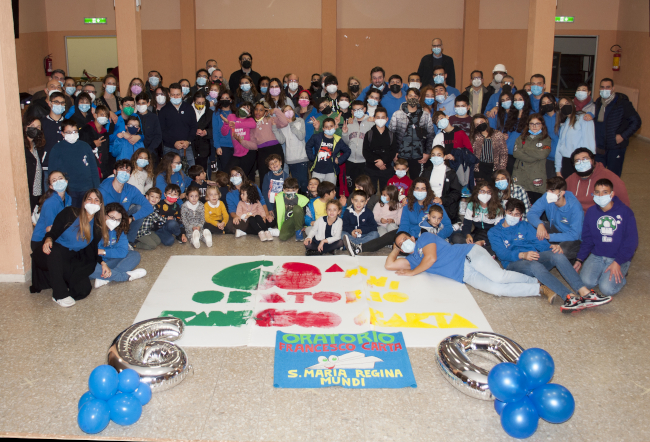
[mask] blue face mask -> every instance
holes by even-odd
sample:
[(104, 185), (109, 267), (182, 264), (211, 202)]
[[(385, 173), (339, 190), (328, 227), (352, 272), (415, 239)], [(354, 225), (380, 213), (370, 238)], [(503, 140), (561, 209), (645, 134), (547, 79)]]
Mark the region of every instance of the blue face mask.
[(179, 172), (181, 170), (182, 166), (181, 164), (174, 165), (172, 169), (174, 173)]
[(327, 129), (323, 131), (325, 132), (324, 133), (328, 136), (333, 136), (335, 133), (336, 129)]
[(413, 195), (418, 201), (423, 201), (426, 197), (427, 196), (427, 192), (425, 191), (415, 191), (414, 190)]
[(512, 101), (508, 100), (510, 101), (507, 101), (501, 102), (501, 107), (506, 110), (510, 109), (511, 105), (512, 105)]
[(364, 111), (359, 109), (354, 111), (354, 117), (360, 120), (361, 119), (364, 117)]
[(455, 111), (456, 115), (463, 116), (465, 116), (466, 115), (468, 111), (467, 107), (455, 107)]
[(588, 96), (588, 92), (586, 91), (577, 91), (575, 95), (578, 100), (580, 101), (584, 101)]
[(531, 87), (531, 91), (533, 95), (537, 96), (542, 94), (543, 92), (543, 87), (538, 85), (532, 85)]
[(612, 90), (600, 90), (600, 96), (604, 99), (606, 100), (610, 98)]
[(137, 166), (142, 168), (146, 167), (149, 163), (149, 161), (145, 159), (138, 159), (136, 162)]
[(136, 135), (138, 133), (139, 129), (138, 127), (132, 126), (127, 126), (127, 130), (129, 134), (134, 135)]
[(400, 248), (404, 253), (410, 254), (414, 252), (415, 248), (415, 243), (410, 239), (406, 239), (402, 244)]
[(187, 95), (190, 92), (190, 88), (188, 87), (183, 87), (181, 88), (183, 96)]
[(430, 158), (430, 160), (433, 164), (435, 166), (439, 166), (443, 164), (444, 162), (444, 157), (434, 156)]
[(110, 94), (112, 94), (114, 93), (116, 89), (116, 85), (106, 85), (105, 87), (105, 91)]
[(90, 109), (90, 104), (79, 104), (79, 108), (81, 112), (88, 112)]
[(506, 223), (510, 226), (514, 226), (516, 225), (520, 222), (520, 218), (519, 217), (515, 217), (507, 214), (505, 215), (505, 219)]
[(387, 196), (383, 195), (381, 195), (380, 199), (383, 204), (388, 204), (389, 202), (389, 198)]
[[(268, 90), (268, 87), (264, 86), (262, 87), (260, 87), (260, 91), (262, 94), (266, 94)], [(250, 86), (249, 84), (249, 88), (250, 90)]]
[(196, 84), (200, 86), (203, 86), (207, 83), (207, 79), (203, 77), (197, 77)]
[(230, 181), (233, 185), (237, 186), (241, 184), (242, 182), (242, 178), (239, 176), (234, 176), (230, 178)]
[(433, 54), (437, 55), (441, 54), (442, 50), (443, 49), (439, 48), (435, 47), (437, 48), (432, 48), (432, 50)]
[(449, 120), (446, 118), (442, 118), (438, 121), (437, 126), (440, 130), (442, 130), (446, 129), (449, 125)]
[(430, 106), (431, 105), (435, 102), (435, 98), (429, 97), (425, 97), (424, 101), (426, 105)]
[(73, 87), (66, 87), (65, 90), (68, 95), (73, 95), (76, 91), (76, 87), (72, 86)]
[(594, 195), (593, 199), (596, 204), (602, 208), (608, 205), (611, 201), (612, 200), (611, 195), (606, 195), (598, 196)]
[(537, 131), (534, 131), (530, 129), (528, 130), (529, 134), (530, 134), (534, 136), (541, 134), (542, 130), (541, 129)]
[(443, 84), (444, 82), (444, 76), (439, 74), (434, 77), (434, 83), (437, 84)]
[(371, 106), (376, 106), (378, 105), (378, 101), (374, 99), (368, 99), (368, 105)]
[(437, 102), (442, 104), (445, 100), (446, 99), (445, 95), (437, 95), (436, 94), (435, 99)]
[(523, 101), (515, 101), (513, 104), (516, 109), (519, 110), (523, 109), (525, 102)]
[(495, 187), (496, 185), (497, 189), (503, 191), (507, 189), (508, 187), (508, 181), (506, 180), (499, 180), (495, 182)]
[(398, 178), (402, 178), (406, 176), (407, 171), (405, 170), (396, 170), (395, 173)]
[(154, 87), (158, 86), (159, 82), (159, 78), (154, 76), (150, 77), (149, 78), (149, 84)]
[(130, 177), (130, 173), (125, 171), (118, 171), (116, 177), (117, 181), (121, 184), (123, 184), (127, 183)]
[(247, 92), (251, 89), (251, 85), (248, 83), (244, 84), (242, 84), (240, 85), (240, 89), (245, 92)]
[(65, 111), (65, 105), (62, 105), (56, 104), (52, 106), (52, 111), (57, 115), (62, 115)]
[(52, 184), (52, 188), (57, 192), (63, 192), (66, 190), (68, 183), (66, 180), (61, 179), (56, 181)]
[(576, 171), (579, 172), (585, 172), (589, 171), (592, 167), (591, 161), (586, 159), (576, 162), (574, 165)]
[(170, 102), (174, 105), (177, 106), (181, 104), (182, 102), (182, 98), (170, 98)]

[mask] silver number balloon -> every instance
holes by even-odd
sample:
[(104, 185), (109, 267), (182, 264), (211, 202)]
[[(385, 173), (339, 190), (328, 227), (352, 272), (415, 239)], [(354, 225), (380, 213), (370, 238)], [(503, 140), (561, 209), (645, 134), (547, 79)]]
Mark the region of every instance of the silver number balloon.
[(161, 317), (147, 320), (134, 324), (123, 331), (115, 338), (108, 352), (108, 364), (112, 366), (119, 372), (128, 368), (132, 369), (140, 374), (142, 382), (149, 383), (153, 392), (159, 392), (173, 387), (193, 373), (192, 367), (184, 350), (173, 342), (182, 336), (184, 324), (180, 319), (173, 317)]
[(437, 352), (437, 365), (445, 377), (455, 388), (472, 397), (483, 400), (495, 400), (489, 389), (487, 380), (489, 371), (473, 364), (469, 357), (468, 352), (478, 352), (491, 356), (499, 362), (507, 362), (516, 363), (524, 349), (514, 341), (504, 336), (489, 332), (475, 332), (465, 335), (453, 335), (446, 338), (439, 344)]

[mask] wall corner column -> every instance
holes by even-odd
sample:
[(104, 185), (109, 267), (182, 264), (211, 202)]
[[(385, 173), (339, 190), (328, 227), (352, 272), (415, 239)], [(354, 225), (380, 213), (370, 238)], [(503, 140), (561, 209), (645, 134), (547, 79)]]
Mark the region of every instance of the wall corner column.
[(136, 77), (143, 78), (142, 42), (140, 12), (136, 10), (135, 1), (131, 0), (115, 0), (115, 12), (117, 43), (118, 63), (120, 74), (120, 89), (124, 94), (131, 80)]
[(465, 0), (464, 4), (463, 43), (462, 72), (462, 78), (456, 78), (456, 87), (462, 91), (461, 87), (466, 81), (469, 85), (470, 79), (470, 75), (472, 71), (478, 68), (479, 29), (480, 4), (480, 0)]
[(525, 80), (526, 82), (533, 75), (538, 73), (544, 75), (546, 79), (547, 88), (546, 92), (550, 91), (550, 87), (552, 75), (553, 52), (554, 48), (555, 26), (556, 0), (529, 0), (529, 14), (528, 29)]
[(196, 38), (196, 9), (195, 0), (180, 0), (180, 13), (182, 68), (183, 78), (187, 78), (193, 85), (197, 69)]
[(328, 71), (335, 73), (337, 69), (337, 0), (321, 0), (321, 72)]

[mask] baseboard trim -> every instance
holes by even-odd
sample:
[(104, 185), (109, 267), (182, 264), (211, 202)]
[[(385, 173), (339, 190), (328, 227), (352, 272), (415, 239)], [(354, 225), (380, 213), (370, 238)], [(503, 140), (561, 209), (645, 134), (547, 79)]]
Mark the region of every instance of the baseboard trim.
[(640, 135), (639, 136), (638, 134), (634, 136), (644, 141), (649, 142), (650, 142), (650, 137), (648, 137)]
[(31, 281), (31, 269), (25, 274), (0, 274), (0, 283), (23, 283)]

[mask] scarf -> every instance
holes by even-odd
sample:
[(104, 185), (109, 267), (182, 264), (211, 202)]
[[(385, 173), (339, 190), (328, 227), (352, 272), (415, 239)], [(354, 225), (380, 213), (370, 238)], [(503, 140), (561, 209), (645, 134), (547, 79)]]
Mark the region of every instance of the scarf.
[(582, 111), (582, 109), (586, 106), (591, 103), (591, 98), (589, 97), (582, 101), (578, 100), (576, 97), (574, 97), (573, 102), (576, 108), (576, 111)]
[(606, 100), (601, 98), (601, 103), (602, 103), (597, 119), (598, 122), (603, 122), (604, 120), (606, 106), (610, 104), (613, 100), (615, 98), (616, 94), (615, 93), (610, 96), (610, 98)]
[(188, 201), (184, 204), (187, 206), (193, 211), (196, 211), (200, 203), (200, 202), (195, 203), (197, 204), (193, 204)]
[(254, 98), (255, 98), (252, 92), (250, 90), (248, 91), (241, 91), (241, 97), (243, 101), (248, 102), (254, 103)]
[(192, 106), (195, 111), (197, 122), (198, 122), (205, 112), (206, 111), (206, 107), (200, 110), (197, 109), (193, 103)]
[(41, 163), (37, 149), (33, 146), (31, 152), (36, 160), (35, 174), (34, 179), (32, 195), (35, 196), (42, 196), (42, 168)]

